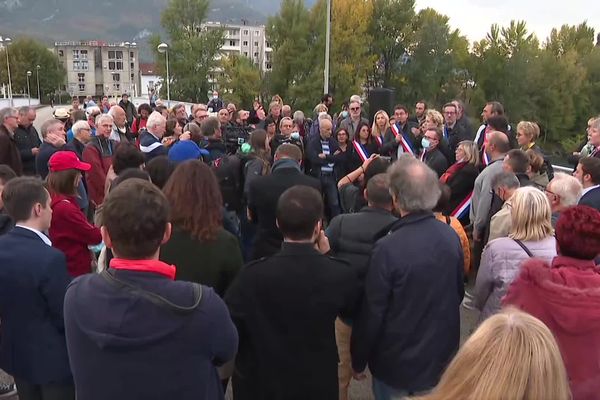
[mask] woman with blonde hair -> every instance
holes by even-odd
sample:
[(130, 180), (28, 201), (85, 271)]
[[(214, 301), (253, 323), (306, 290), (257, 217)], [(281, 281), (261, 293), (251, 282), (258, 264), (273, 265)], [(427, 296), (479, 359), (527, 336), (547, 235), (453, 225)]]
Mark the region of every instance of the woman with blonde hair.
[(479, 154), (477, 144), (472, 141), (461, 141), (458, 145), (455, 154), (456, 162), (448, 168), (446, 172), (440, 177), (440, 182), (448, 185), (451, 191), (450, 199), (443, 211), (444, 215), (455, 217), (464, 225), (469, 224), (469, 209), (475, 181), (479, 173)]
[(551, 223), (551, 208), (547, 197), (541, 190), (531, 187), (524, 187), (516, 190), (511, 199), (511, 230), (508, 237), (503, 237), (490, 241), (484, 249), (480, 266), (476, 279), (474, 301), (475, 307), (481, 310), (480, 321), (498, 312), (501, 307), (501, 301), (510, 285), (519, 273), (522, 262), (533, 257), (539, 258), (547, 262), (556, 256), (556, 244)]
[(444, 373), (439, 383), (431, 393), (413, 400), (534, 400), (567, 400), (571, 398), (565, 367), (557, 343), (549, 329), (538, 319), (528, 314), (509, 308), (485, 321), (470, 337), (456, 355)]
[(550, 181), (553, 177), (553, 169), (546, 157), (543, 151), (536, 142), (540, 135), (540, 128), (538, 124), (530, 121), (521, 121), (517, 126), (517, 132), (516, 136), (519, 147), (522, 151), (532, 150), (539, 154), (544, 160), (541, 170), (541, 174), (545, 174)]
[(390, 119), (387, 113), (383, 110), (380, 110), (375, 113), (373, 122), (371, 130), (371, 134), (378, 144), (380, 148), (383, 144), (384, 136), (388, 129), (390, 129)]
[(425, 115), (426, 127), (428, 129), (436, 127), (442, 128), (444, 123), (444, 120), (442, 114), (436, 110), (432, 109), (428, 110), (427, 110)]

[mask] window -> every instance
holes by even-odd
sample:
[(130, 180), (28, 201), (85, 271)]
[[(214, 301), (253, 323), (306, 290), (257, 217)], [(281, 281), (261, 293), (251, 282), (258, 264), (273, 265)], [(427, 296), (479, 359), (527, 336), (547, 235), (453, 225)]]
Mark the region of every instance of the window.
[(80, 53), (80, 58), (83, 60), (87, 60), (88, 55), (88, 51), (86, 50), (81, 50)]
[(111, 70), (115, 70), (116, 68), (116, 63), (113, 61), (109, 61), (108, 65), (108, 69)]
[(130, 53), (130, 58), (134, 58), (134, 53), (132, 50)]
[(249, 31), (248, 30), (244, 30), (243, 33), (244, 35), (248, 35), (249, 33)]
[(135, 78), (134, 73), (131, 73), (131, 80), (133, 80)]
[(132, 61), (130, 64), (130, 68), (132, 71), (135, 67), (134, 63)]
[(266, 65), (266, 69), (269, 70), (272, 68), (271, 63), (267, 63)]
[(116, 82), (120, 81), (120, 74), (116, 73), (114, 74), (112, 74), (113, 81)]
[(259, 35), (259, 31), (255, 31), (255, 35)]
[(78, 61), (73, 61), (73, 70), (76, 71), (80, 70), (80, 62)]
[(85, 83), (85, 73), (80, 73), (76, 74), (78, 75), (78, 82), (81, 83)]
[(58, 53), (59, 57), (64, 57), (64, 51), (62, 50), (58, 50)]
[(243, 46), (248, 46), (248, 41), (244, 41), (243, 44)]
[(235, 46), (235, 40), (230, 40), (229, 43), (230, 46)]
[(231, 36), (235, 36), (236, 34), (236, 30), (229, 30), (229, 35)]
[(123, 59), (123, 51), (118, 51), (114, 52), (116, 53), (116, 58), (119, 59)]
[(255, 52), (254, 55), (255, 58), (258, 58), (259, 54), (258, 52)]
[(117, 58), (115, 56), (115, 51), (108, 51), (108, 57), (109, 59), (113, 59)]
[(89, 64), (87, 60), (82, 60), (84, 61), (80, 61), (80, 66), (81, 70), (86, 71), (89, 69)]
[(79, 58), (79, 50), (72, 50), (72, 55), (74, 60), (78, 60)]
[(113, 86), (114, 89), (116, 90), (120, 90), (120, 84), (118, 83), (114, 83)]
[(80, 92), (84, 92), (85, 90), (85, 84), (80, 84), (79, 83), (78, 88)]
[(244, 53), (244, 56), (248, 57), (248, 53), (246, 50)]
[(268, 49), (269, 48), (271, 47), (270, 42), (266, 42), (265, 45)]
[(254, 46), (257, 47), (258, 47), (259, 43), (258, 42), (254, 42)]

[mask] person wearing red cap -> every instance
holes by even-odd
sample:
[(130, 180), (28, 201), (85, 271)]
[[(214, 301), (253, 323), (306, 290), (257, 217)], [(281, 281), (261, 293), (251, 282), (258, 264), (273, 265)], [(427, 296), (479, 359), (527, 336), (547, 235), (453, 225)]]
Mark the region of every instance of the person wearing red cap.
[(48, 189), (52, 198), (51, 205), (53, 212), (52, 222), (49, 230), (49, 234), (54, 246), (65, 254), (67, 261), (67, 268), (70, 275), (75, 277), (91, 272), (92, 257), (88, 246), (97, 244), (102, 241), (100, 229), (90, 224), (78, 206), (76, 198), (77, 190), (81, 177), (81, 171), (89, 171), (92, 165), (80, 161), (75, 153), (68, 151), (57, 151), (49, 160), (49, 174), (47, 180)]

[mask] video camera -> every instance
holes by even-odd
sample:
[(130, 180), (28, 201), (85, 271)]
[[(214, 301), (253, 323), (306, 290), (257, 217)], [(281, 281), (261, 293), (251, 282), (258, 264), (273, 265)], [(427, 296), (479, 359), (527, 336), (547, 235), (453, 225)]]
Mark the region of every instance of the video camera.
[(227, 154), (235, 154), (240, 147), (245, 143), (248, 142), (252, 128), (247, 126), (241, 126), (229, 125), (224, 128), (223, 133), (223, 139), (225, 143), (227, 150)]

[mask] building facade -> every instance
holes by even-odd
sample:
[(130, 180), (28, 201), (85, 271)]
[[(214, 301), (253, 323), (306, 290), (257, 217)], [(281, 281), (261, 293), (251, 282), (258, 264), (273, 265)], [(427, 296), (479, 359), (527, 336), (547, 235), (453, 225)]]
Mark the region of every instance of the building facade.
[[(234, 54), (246, 57), (252, 60), (254, 64), (258, 66), (262, 72), (270, 71), (272, 67), (272, 48), (266, 36), (265, 26), (253, 26), (245, 24), (226, 24), (218, 22), (208, 22), (201, 25), (201, 29), (223, 29), (225, 34), (224, 42), (221, 48), (221, 56), (228, 56)], [(218, 89), (216, 82), (218, 75), (223, 72), (218, 68), (209, 74), (208, 80), (214, 89)]]
[(140, 76), (141, 80), (140, 91), (140, 95), (143, 97), (149, 96), (152, 90), (153, 90), (159, 93), (162, 81), (162, 76), (157, 75), (155, 65), (150, 63), (140, 63)]
[(72, 96), (92, 96), (99, 97), (103, 96), (116, 97), (126, 94), (134, 97), (140, 93), (139, 52), (137, 47), (129, 42), (114, 44), (101, 41), (80, 41), (76, 42), (56, 42), (54, 48), (56, 54), (67, 72), (67, 81), (64, 89)]

